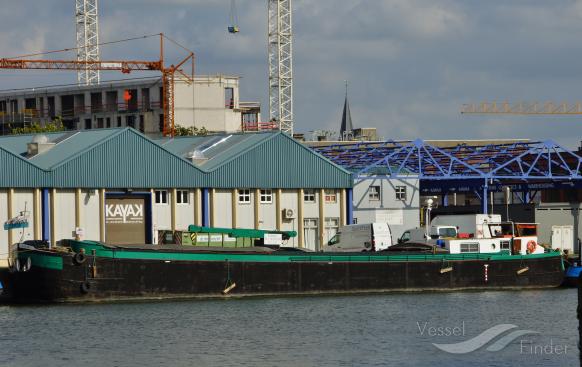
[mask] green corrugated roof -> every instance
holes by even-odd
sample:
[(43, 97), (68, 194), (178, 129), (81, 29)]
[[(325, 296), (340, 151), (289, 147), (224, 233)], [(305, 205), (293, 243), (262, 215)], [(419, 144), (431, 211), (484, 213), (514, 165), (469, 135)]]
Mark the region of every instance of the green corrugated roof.
[(31, 187), (45, 187), (47, 183), (47, 172), (32, 164), (21, 156), (0, 146), (0, 165), (2, 172), (0, 175), (0, 187), (22, 188)]
[(334, 164), (324, 157), (314, 152), (285, 134), (281, 133), (264, 134), (263, 139), (255, 144), (242, 145), (237, 151), (222, 157), (220, 164), (213, 166), (212, 170), (208, 170), (207, 179), (208, 187), (225, 188), (286, 188), (290, 189), (301, 188), (352, 188), (353, 182), (351, 173)]
[(37, 155), (31, 158), (30, 161), (38, 166), (46, 169), (50, 169), (63, 163), (64, 161), (88, 151), (97, 145), (101, 144), (107, 139), (119, 134), (123, 133), (123, 130), (115, 129), (97, 129), (95, 130), (91, 130), (90, 133), (74, 133), (70, 135), (66, 135), (62, 137), (64, 140), (58, 143), (48, 151), (42, 154)]
[(179, 156), (188, 159), (189, 155), (194, 152), (198, 152), (204, 156), (207, 160), (197, 164), (200, 168), (206, 171), (210, 171), (223, 164), (233, 158), (255, 147), (262, 142), (280, 133), (256, 133), (250, 134), (225, 134), (200, 137), (178, 137), (171, 139), (162, 139), (155, 141)]
[[(114, 128), (42, 134), (54, 145), (49, 151), (27, 158), (27, 145), (36, 135), (0, 136), (0, 158), (4, 168), (8, 163), (14, 172), (26, 172), (25, 183), (16, 175), (2, 177), (0, 184), (4, 187), (21, 187), (29, 181), (29, 187), (53, 187), (74, 188), (78, 187), (133, 188), (210, 187), (221, 188), (341, 188), (353, 186), (350, 173), (282, 133), (228, 134), (199, 137), (181, 137), (170, 139), (151, 140), (133, 129), (127, 128)], [(193, 151), (207, 158), (203, 163), (193, 164), (190, 157)]]
[[(8, 136), (4, 136), (0, 137), (0, 147), (10, 151), (15, 154), (23, 157), (33, 164), (42, 169), (49, 170), (55, 166), (60, 164), (65, 160), (90, 149), (95, 145), (100, 143), (110, 137), (120, 133), (123, 129), (102, 129), (36, 134), (31, 134)], [(29, 158), (27, 156), (27, 144), (31, 142), (34, 137), (39, 135), (43, 135), (47, 137), (49, 143), (55, 143), (54, 147), (45, 152)]]

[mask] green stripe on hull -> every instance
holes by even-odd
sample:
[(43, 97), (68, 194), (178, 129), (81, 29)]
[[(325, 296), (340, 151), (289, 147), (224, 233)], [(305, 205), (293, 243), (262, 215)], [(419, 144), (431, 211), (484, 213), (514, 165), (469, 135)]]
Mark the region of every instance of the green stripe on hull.
[(31, 259), (31, 264), (33, 267), (37, 267), (55, 270), (63, 270), (63, 258), (58, 255), (53, 255), (49, 253), (39, 253), (27, 252), (23, 252), (19, 254), (19, 261), (23, 264), (27, 261), (27, 257)]
[(521, 260), (561, 257), (559, 253), (553, 252), (541, 254), (521, 255), (497, 254), (420, 254), (410, 255), (395, 254), (383, 255), (370, 255), (362, 254), (352, 255), (334, 254), (330, 255), (314, 254), (297, 255), (296, 253), (290, 254), (253, 254), (211, 253), (179, 252), (143, 251), (128, 249), (120, 249), (108, 248), (97, 242), (87, 241), (71, 241), (70, 244), (77, 253), (82, 247), (88, 255), (93, 254), (94, 250), (96, 256), (101, 257), (120, 259), (151, 260), (176, 261), (215, 261), (284, 263), (285, 262), (403, 262), (481, 260), (494, 261)]

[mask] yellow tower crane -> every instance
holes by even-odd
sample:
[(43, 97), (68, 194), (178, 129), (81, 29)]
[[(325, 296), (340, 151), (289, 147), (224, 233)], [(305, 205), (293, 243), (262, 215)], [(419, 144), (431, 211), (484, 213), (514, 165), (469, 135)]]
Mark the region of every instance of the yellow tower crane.
[(497, 102), (487, 102), (464, 104), (461, 109), (461, 114), (500, 114), (523, 115), (582, 115), (582, 102), (570, 103), (562, 102), (564, 103), (546, 102), (542, 103), (538, 102), (527, 102), (511, 103), (506, 101), (504, 102)]

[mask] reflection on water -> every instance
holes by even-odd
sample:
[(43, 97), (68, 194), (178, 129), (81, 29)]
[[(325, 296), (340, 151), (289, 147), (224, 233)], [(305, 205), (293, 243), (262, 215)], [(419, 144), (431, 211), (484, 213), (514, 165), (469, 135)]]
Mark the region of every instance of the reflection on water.
[[(101, 304), (21, 307), (0, 306), (0, 366), (137, 366), (383, 366), (388, 365), (433, 366), (437, 365), (464, 366), (469, 362), (474, 366), (566, 366), (575, 364), (578, 358), (576, 309), (577, 296), (575, 288), (541, 291), (398, 294), (368, 296), (242, 299), (145, 303)], [(499, 324), (514, 324), (517, 330), (531, 330), (539, 333), (518, 337), (498, 352), (487, 351), (487, 347), (509, 333), (501, 334), (478, 350), (464, 354), (451, 354), (437, 349), (433, 344), (454, 344), (466, 341)], [(560, 354), (557, 346), (567, 347)]]

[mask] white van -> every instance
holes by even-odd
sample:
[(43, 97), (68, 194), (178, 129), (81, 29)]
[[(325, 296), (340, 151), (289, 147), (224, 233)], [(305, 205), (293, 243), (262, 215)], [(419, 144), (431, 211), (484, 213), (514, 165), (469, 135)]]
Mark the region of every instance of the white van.
[(455, 226), (450, 226), (442, 225), (436, 226), (434, 225), (429, 228), (429, 233), (427, 237), (425, 228), (417, 228), (406, 230), (398, 240), (398, 243), (413, 242), (430, 242), (429, 240), (433, 240), (445, 238), (457, 238), (457, 230)]
[(429, 239), (426, 235), (426, 230), (423, 228), (413, 228), (415, 229), (410, 229), (405, 231), (398, 240), (398, 243), (413, 242), (425, 242)]
[(344, 226), (329, 241), (323, 249), (324, 252), (338, 252), (371, 251), (380, 251), (385, 250), (393, 244), (390, 226), (386, 223), (370, 223), (368, 224), (357, 224)]

